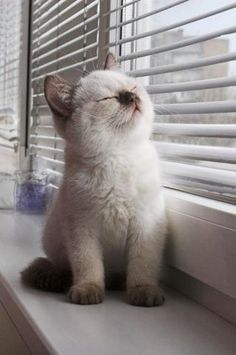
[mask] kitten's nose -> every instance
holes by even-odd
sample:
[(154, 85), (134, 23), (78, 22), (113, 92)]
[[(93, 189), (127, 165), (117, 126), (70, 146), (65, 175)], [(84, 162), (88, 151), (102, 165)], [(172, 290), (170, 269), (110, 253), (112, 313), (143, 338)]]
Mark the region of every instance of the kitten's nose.
[(127, 105), (136, 101), (137, 101), (138, 98), (136, 94), (132, 92), (128, 91), (123, 91), (119, 93), (119, 102), (122, 104)]

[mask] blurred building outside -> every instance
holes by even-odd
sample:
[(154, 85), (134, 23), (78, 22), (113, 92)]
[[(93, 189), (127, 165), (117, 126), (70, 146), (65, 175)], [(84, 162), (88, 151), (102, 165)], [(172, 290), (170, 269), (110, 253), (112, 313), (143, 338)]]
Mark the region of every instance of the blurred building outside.
[[(225, 38), (221, 39), (213, 39), (203, 42), (171, 51), (152, 55), (150, 58), (150, 67), (156, 67), (171, 64), (179, 64), (188, 63), (200, 59), (213, 56), (226, 54), (229, 53), (229, 40)], [(154, 103), (158, 104), (206, 102), (224, 101), (236, 98), (236, 93), (232, 88), (224, 87), (219, 88), (178, 92), (152, 95), (152, 99)], [(213, 65), (167, 73), (158, 75), (154, 75), (150, 77), (150, 85), (158, 85), (170, 83), (179, 83), (224, 77), (229, 76), (229, 67), (227, 62)], [(172, 115), (156, 116), (157, 122), (172, 123), (236, 123), (236, 116), (234, 113), (228, 114), (223, 117), (222, 114), (208, 114), (196, 116), (197, 115), (183, 115), (182, 117), (175, 115)], [(189, 39), (190, 37), (184, 35), (184, 31), (181, 29), (176, 31), (170, 31), (156, 35), (151, 38), (151, 48), (158, 47), (163, 45)], [(175, 141), (181, 140), (182, 143), (193, 143), (208, 144), (209, 138), (199, 137), (196, 142), (196, 137), (169, 137), (168, 140)], [(223, 143), (219, 138), (211, 138), (211, 145), (217, 145)], [(228, 139), (228, 144), (234, 144), (233, 140)], [(165, 138), (158, 135), (156, 138), (160, 140)]]

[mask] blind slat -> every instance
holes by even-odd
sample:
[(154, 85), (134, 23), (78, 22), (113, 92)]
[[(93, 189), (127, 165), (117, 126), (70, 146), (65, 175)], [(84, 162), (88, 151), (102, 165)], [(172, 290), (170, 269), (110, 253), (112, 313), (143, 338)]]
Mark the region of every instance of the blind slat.
[(164, 135), (184, 136), (205, 137), (236, 138), (236, 124), (194, 124), (162, 123), (154, 123), (153, 133)]
[(43, 129), (47, 129), (51, 130), (55, 128), (54, 127), (53, 125), (48, 125), (44, 124), (46, 125), (37, 125), (37, 129), (40, 129), (38, 130)]
[(62, 176), (62, 173), (59, 171), (53, 170), (49, 168), (46, 169), (49, 174), (52, 175), (50, 174), (55, 175), (56, 175), (60, 177)]
[(55, 167), (59, 166), (60, 167), (64, 167), (64, 162), (60, 160), (51, 158), (49, 157), (43, 156), (38, 154), (37, 153), (36, 158), (40, 158), (40, 159), (44, 160), (44, 161), (49, 163), (51, 167)]
[(64, 149), (53, 147), (39, 145), (33, 144), (31, 144), (31, 147), (34, 152), (43, 151), (48, 151), (54, 153), (59, 153), (64, 154)]
[[(186, 114), (217, 113), (236, 112), (236, 101), (232, 100), (230, 101), (225, 101), (203, 102), (205, 103), (198, 102), (194, 103), (172, 104), (154, 105), (155, 112), (160, 115), (167, 115)], [(38, 112), (43, 115), (50, 113), (48, 106), (42, 105), (37, 107)]]
[(125, 8), (135, 4), (141, 1), (142, 0), (134, 0), (132, 1), (131, 1), (122, 5), (121, 5), (117, 8), (116, 6), (114, 9), (110, 9), (110, 11), (108, 11), (101, 15), (104, 17), (109, 15), (115, 12), (117, 12)]
[(146, 87), (146, 91), (147, 90), (149, 94), (168, 93), (180, 91), (202, 90), (216, 88), (220, 88), (224, 87), (235, 86), (236, 84), (236, 77), (232, 76), (232, 77), (219, 78), (213, 79), (208, 79), (188, 82), (178, 83), (174, 83), (158, 85), (151, 85)]
[(164, 6), (160, 8), (145, 13), (141, 15), (123, 22), (116, 24), (118, 25), (111, 26), (106, 30), (108, 31), (112, 30), (126, 25), (143, 19), (165, 11), (169, 9), (179, 5), (185, 2), (190, 1), (188, 0), (179, 0), (177, 1), (172, 3)]
[(204, 167), (197, 165), (184, 164), (180, 163), (172, 162), (162, 162), (162, 166), (165, 174), (169, 176), (178, 176), (182, 177), (186, 179), (189, 178), (195, 180), (197, 179), (208, 182), (211, 181), (212, 183), (234, 187), (236, 178), (236, 172), (231, 171), (227, 171), (227, 173), (223, 170), (212, 168)]
[(154, 143), (158, 149), (163, 157), (181, 157), (194, 159), (198, 160), (202, 160), (215, 161), (225, 163), (236, 163), (236, 148), (221, 147), (196, 145), (190, 144), (167, 143), (163, 142)]
[(155, 112), (160, 115), (164, 115), (187, 114), (200, 114), (219, 113), (236, 112), (236, 101), (232, 100), (228, 100), (230, 101), (225, 101), (203, 102), (205, 103), (200, 102), (192, 103), (176, 104), (172, 104), (154, 105)]
[(200, 36), (193, 37), (167, 45), (162, 46), (151, 49), (146, 50), (137, 52), (135, 53), (131, 53), (127, 55), (120, 56), (119, 59), (121, 61), (134, 59), (152, 55), (155, 54), (161, 53), (180, 48), (205, 41), (224, 35), (234, 33), (236, 32), (236, 26), (233, 26), (226, 28), (208, 33)]
[[(32, 134), (31, 133), (30, 138), (37, 141), (38, 140), (44, 140), (48, 141), (47, 140), (60, 142), (64, 142), (64, 140), (60, 137), (52, 136), (48, 136), (37, 134)], [(53, 128), (53, 126), (50, 126), (50, 128)]]
[(220, 55), (204, 58), (193, 61), (176, 64), (160, 65), (161, 66), (145, 69), (135, 70), (128, 72), (129, 75), (135, 77), (140, 77), (156, 75), (161, 74), (174, 72), (183, 70), (199, 68), (200, 67), (222, 63), (227, 63), (227, 62), (236, 60), (236, 52), (232, 52), (234, 53), (231, 53)]

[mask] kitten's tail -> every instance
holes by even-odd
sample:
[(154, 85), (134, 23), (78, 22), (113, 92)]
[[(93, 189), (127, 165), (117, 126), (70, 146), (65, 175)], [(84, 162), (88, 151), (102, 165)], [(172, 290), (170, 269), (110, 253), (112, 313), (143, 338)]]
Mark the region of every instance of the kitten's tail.
[[(51, 261), (44, 257), (39, 257), (33, 261), (30, 265), (21, 272), (21, 275), (23, 283), (28, 286), (45, 291), (52, 292), (63, 292), (67, 291), (72, 284), (72, 274), (70, 270), (61, 270), (55, 267)], [(106, 277), (106, 289), (111, 290), (121, 290), (125, 289), (125, 274), (121, 273), (117, 273)]]
[(71, 271), (67, 270), (60, 270), (53, 265), (48, 259), (43, 257), (39, 257), (32, 262), (28, 267), (21, 272), (22, 279), (23, 283), (29, 286), (42, 290), (52, 292), (63, 292), (68, 290), (72, 283), (72, 276)]

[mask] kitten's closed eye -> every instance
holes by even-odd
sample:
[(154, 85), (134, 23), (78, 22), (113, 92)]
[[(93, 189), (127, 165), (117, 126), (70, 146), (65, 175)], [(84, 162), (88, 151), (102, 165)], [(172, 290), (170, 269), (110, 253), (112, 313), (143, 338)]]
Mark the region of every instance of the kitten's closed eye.
[(119, 97), (117, 96), (112, 96), (110, 97), (106, 97), (96, 100), (96, 102), (105, 101), (106, 100), (116, 98), (114, 99), (119, 99)]
[[(97, 101), (96, 99), (96, 102), (105, 101), (105, 100), (114, 99), (114, 98), (118, 100), (120, 100), (120, 95), (118, 96), (110, 96), (98, 99)], [(134, 87), (129, 90), (132, 91), (136, 89), (136, 86), (134, 86)]]

